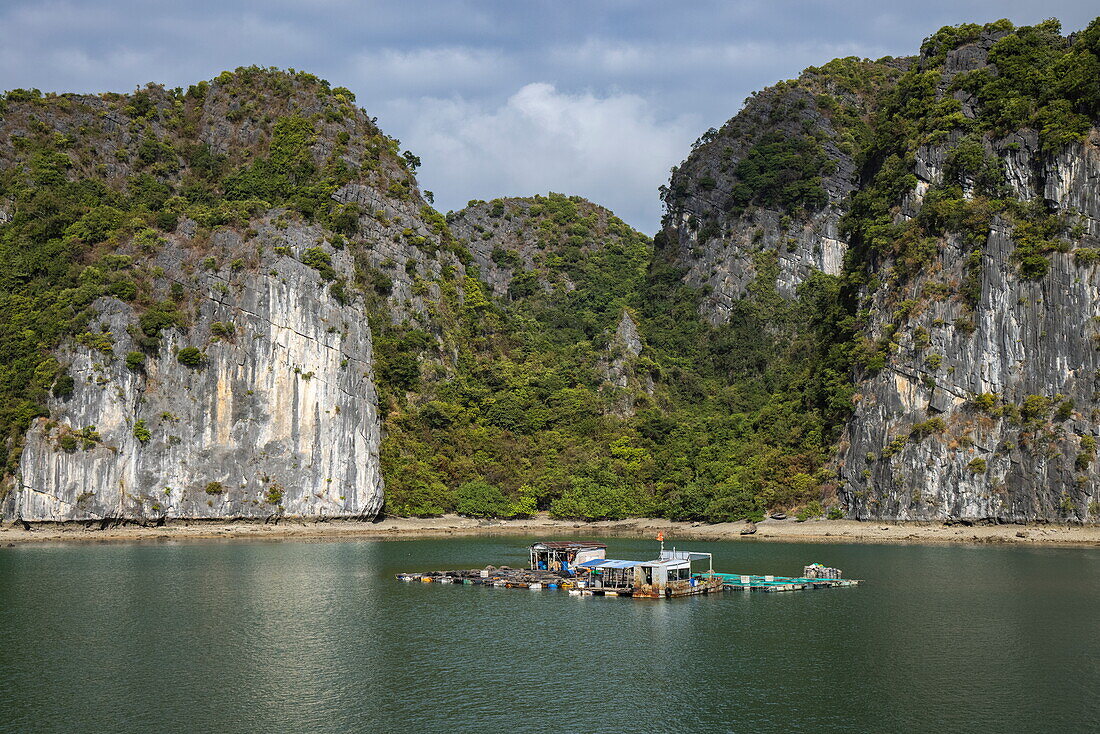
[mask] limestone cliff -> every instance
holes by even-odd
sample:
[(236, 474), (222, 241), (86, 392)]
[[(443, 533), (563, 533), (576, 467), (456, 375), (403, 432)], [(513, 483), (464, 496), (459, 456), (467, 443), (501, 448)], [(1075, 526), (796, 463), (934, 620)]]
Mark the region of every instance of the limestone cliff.
[[(378, 409), (371, 318), (417, 323), (435, 286), (414, 290), (414, 280), (438, 277), (443, 264), (459, 262), (446, 248), (441, 216), (428, 208), (394, 142), (352, 104), (352, 95), (309, 76), (253, 68), (227, 74), (182, 93), (151, 86), (132, 95), (40, 97), (35, 93), (10, 93), (0, 115), (0, 170), (5, 197), (0, 196), (10, 270), (5, 272), (5, 308), (13, 324), (23, 321), (28, 296), (59, 304), (30, 319), (27, 344), (47, 345), (59, 328), (71, 331), (44, 354), (24, 395), (42, 402), (24, 432), (9, 438), (13, 467), (1, 494), (0, 515), (29, 521), (71, 521), (290, 516), (374, 517), (383, 505), (383, 483), (379, 460), (383, 421)], [(64, 231), (38, 233), (32, 214), (53, 189), (71, 202)], [(20, 265), (18, 249), (59, 248), (73, 263), (38, 277), (41, 258)]]
[[(1100, 23), (1075, 36), (1063, 37), (1055, 20), (1027, 29), (1004, 22), (946, 28), (926, 40), (919, 58), (875, 61), (839, 60), (756, 96), (723, 129), (706, 134), (663, 192), (668, 212), (660, 243), (688, 285), (703, 289), (699, 312), (714, 324), (744, 329), (746, 312), (757, 313), (773, 286), (780, 297), (807, 305), (797, 286), (813, 271), (834, 277), (842, 336), (828, 346), (832, 353), (851, 355), (852, 408), (834, 449), (833, 478), (820, 484), (825, 503), (834, 497), (851, 517), (911, 520), (1079, 521), (1100, 519), (1100, 475), (1097, 465), (1100, 286), (1095, 265), (1100, 243), (1100, 135), (1096, 94), (1069, 87), (1078, 64), (1096, 64)], [(773, 321), (765, 328), (784, 334), (810, 334), (805, 328), (791, 332)]]
[[(1098, 422), (1100, 278), (1091, 255), (1100, 244), (1100, 132), (1093, 130), (1087, 143), (1071, 145), (1054, 157), (1041, 154), (1035, 133), (1016, 135), (991, 151), (1004, 160), (1013, 195), (1024, 201), (1040, 202), (1074, 221), (1063, 252), (1051, 252), (1048, 272), (1040, 278), (1024, 278), (1014, 261), (1019, 235), (1011, 222), (995, 216), (987, 236), (977, 249), (950, 235), (932, 261), (902, 290), (885, 288), (871, 295), (870, 333), (891, 343), (885, 368), (859, 384), (856, 405), (841, 448), (839, 464), (846, 501), (856, 517), (1022, 521), (1087, 518), (1095, 513), (1100, 477), (1094, 461)], [(919, 192), (941, 182), (944, 148), (922, 150), (916, 161), (920, 179), (901, 216), (917, 216)], [(973, 283), (973, 302), (957, 295), (967, 282)], [(895, 316), (900, 306), (909, 312), (900, 322)]]
[[(375, 516), (382, 504), (382, 484), (378, 464), (380, 428), (373, 382), (370, 332), (361, 305), (338, 303), (325, 288), (317, 271), (291, 256), (320, 240), (316, 229), (259, 227), (257, 241), (275, 238), (291, 251), (279, 256), (269, 251), (257, 259), (257, 271), (222, 269), (203, 271), (184, 281), (194, 300), (194, 314), (187, 329), (165, 329), (159, 351), (135, 370), (127, 365), (126, 355), (141, 353), (132, 333), (139, 322), (134, 307), (110, 297), (96, 302), (95, 348), (70, 342), (61, 355), (76, 383), (70, 395), (51, 400), (49, 417), (36, 420), (27, 437), (15, 490), (7, 498), (6, 515), (26, 520), (131, 519), (153, 521), (163, 518), (302, 516)], [(158, 262), (169, 272), (181, 272), (183, 247), (166, 247)], [(201, 363), (183, 366), (176, 355), (187, 346), (202, 349)], [(224, 242), (225, 252), (243, 248), (243, 242)], [(347, 255), (335, 258), (347, 270)]]
[[(849, 197), (859, 184), (860, 171), (856, 159), (857, 142), (851, 128), (870, 114), (876, 92), (908, 66), (909, 60), (869, 61), (843, 58), (821, 68), (808, 69), (799, 79), (777, 85), (751, 97), (742, 111), (719, 129), (709, 131), (697, 141), (690, 156), (674, 170), (668, 186), (661, 189), (666, 208), (667, 256), (686, 271), (685, 283), (705, 290), (701, 313), (714, 324), (726, 323), (733, 302), (744, 298), (759, 271), (755, 257), (761, 253), (774, 254), (780, 267), (774, 282), (781, 295), (792, 299), (799, 284), (814, 270), (839, 276), (848, 242), (838, 227)], [(782, 159), (775, 171), (761, 171), (760, 161)]]
[(175, 518), (375, 516), (384, 506), (396, 514), (512, 516), (547, 510), (561, 517), (602, 519), (654, 513), (673, 519), (723, 521), (756, 518), (773, 509), (869, 519), (1092, 522), (1100, 518), (1100, 350), (1100, 19), (1068, 37), (1054, 20), (1019, 29), (1006, 22), (941, 28), (910, 59), (837, 59), (753, 96), (735, 118), (702, 136), (662, 190), (667, 217), (652, 241), (595, 204), (563, 194), (475, 202), (444, 217), (417, 188), (417, 157), (380, 131), (347, 90), (302, 73), (244, 67), (182, 91), (152, 85), (128, 95), (56, 95), (13, 89), (0, 102), (0, 514), (25, 521), (154, 522)]

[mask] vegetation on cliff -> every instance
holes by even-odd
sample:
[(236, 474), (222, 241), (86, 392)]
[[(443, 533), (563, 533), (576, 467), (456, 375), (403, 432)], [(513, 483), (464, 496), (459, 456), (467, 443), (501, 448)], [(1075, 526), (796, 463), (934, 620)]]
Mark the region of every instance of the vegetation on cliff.
[[(443, 336), (438, 341), (422, 328), (378, 326), (378, 350), (386, 376), (387, 435), (383, 447), (388, 511), (409, 514), (431, 514), (455, 510), (479, 515), (487, 505), (504, 515), (520, 515), (547, 508), (559, 515), (614, 518), (655, 511), (653, 487), (657, 461), (629, 422), (611, 414), (620, 396), (609, 387), (606, 371), (617, 321), (633, 306), (645, 280), (650, 254), (650, 241), (601, 208), (575, 197), (554, 195), (476, 203), (451, 217), (452, 228), (478, 240), (459, 239), (459, 247), (474, 249), (493, 229), (513, 233), (529, 244), (536, 259), (528, 263), (516, 251), (494, 246), (490, 257), (510, 282), (505, 297), (495, 300), (476, 265), (469, 264), (460, 289), (453, 280), (440, 279), (440, 299), (432, 305), (431, 330)], [(653, 399), (643, 392), (629, 399), (647, 402)], [(391, 368), (399, 363), (407, 366), (398, 375)]]
[[(142, 309), (141, 340), (147, 350), (157, 350), (160, 330), (186, 323), (186, 291), (181, 284), (163, 289), (164, 275), (151, 262), (181, 220), (196, 222), (198, 234), (188, 242), (200, 249), (213, 231), (224, 226), (245, 229), (256, 215), (278, 207), (341, 232), (348, 228), (349, 208), (332, 201), (332, 192), (356, 176), (407, 196), (413, 183), (393, 139), (385, 137), (354, 104), (354, 96), (311, 75), (249, 67), (182, 90), (149, 86), (130, 95), (43, 95), (36, 90), (12, 90), (0, 99), (0, 314), (0, 431), (5, 447), (3, 474), (16, 471), (24, 433), (32, 418), (46, 415), (47, 394), (63, 395), (72, 385), (55, 353), (62, 340), (89, 331), (96, 298), (113, 295)], [(318, 157), (312, 143), (321, 138), (331, 141), (326, 157)], [(110, 333), (95, 337), (110, 350)], [(219, 151), (206, 142), (211, 138), (223, 143)]]
[[(696, 327), (708, 335), (698, 341), (714, 347), (734, 339), (730, 355), (742, 370), (723, 376), (723, 388), (740, 393), (773, 375), (771, 400), (759, 400), (745, 411), (750, 430), (717, 445), (744, 448), (733, 475), (745, 478), (746, 493), (710, 482), (712, 510), (721, 506), (726, 492), (736, 507), (747, 494), (763, 506), (778, 504), (770, 487), (783, 487), (786, 504), (832, 498), (830, 464), (857, 382), (886, 365), (908, 320), (924, 300), (953, 296), (972, 308), (981, 292), (981, 250), (997, 222), (1011, 233), (1016, 246), (1012, 264), (1024, 279), (1041, 279), (1049, 269), (1049, 253), (1068, 250), (1079, 227), (1071, 214), (1055, 211), (1043, 200), (1016, 201), (1007, 184), (1003, 161), (1018, 145), (1009, 137), (1018, 130), (1034, 130), (1046, 155), (1054, 156), (1071, 143), (1083, 142), (1100, 115), (1100, 18), (1078, 35), (1063, 38), (1057, 20), (1017, 29), (1007, 22), (943, 28), (926, 41), (920, 57), (909, 59), (838, 59), (754, 96), (740, 115), (702, 137), (663, 193), (670, 214), (657, 240), (673, 269), (714, 237), (745, 238), (745, 223), (778, 221), (778, 245), (764, 248), (762, 226), (738, 246), (750, 255), (755, 278), (718, 327)], [(832, 191), (853, 191), (831, 202), (844, 213), (839, 225), (850, 246), (839, 275), (810, 274), (793, 301), (775, 298), (776, 271), (769, 261), (795, 243), (794, 237), (824, 202), (816, 183), (840, 166), (852, 171), (831, 181)], [(948, 237), (969, 248), (965, 277), (960, 284), (932, 282), (916, 293), (911, 285), (924, 275)], [(944, 170), (940, 182), (915, 200), (917, 154), (944, 149)], [(799, 439), (762, 428), (778, 415), (777, 425), (800, 426)], [(888, 309), (884, 328), (869, 307), (879, 291)], [(666, 310), (686, 300), (681, 293), (663, 296)], [(1091, 262), (1092, 249), (1078, 248), (1078, 262)], [(687, 275), (682, 269), (667, 276), (667, 282), (680, 283)], [(974, 324), (963, 316), (953, 327), (973, 330)], [(788, 182), (787, 195), (777, 196), (776, 182)], [(777, 145), (775, 130), (785, 131), (786, 146)], [(926, 364), (937, 364), (943, 357), (929, 353)], [(791, 153), (799, 148), (800, 164), (791, 164)], [(768, 349), (775, 344), (804, 348)], [(767, 457), (754, 469), (753, 457)]]
[[(518, 516), (545, 509), (558, 516), (594, 519), (646, 514), (680, 519), (725, 520), (759, 517), (770, 508), (834, 508), (834, 458), (859, 378), (885, 367), (907, 318), (923, 296), (977, 301), (982, 269), (969, 266), (964, 282), (915, 295), (906, 288), (950, 238), (976, 252), (999, 222), (1014, 233), (1013, 265), (1023, 278), (1043, 278), (1052, 252), (1068, 249), (1074, 222), (1042, 203), (1012, 198), (1003, 167), (1017, 130), (1032, 129), (1047, 156), (1085, 138), (1100, 115), (1100, 20), (1067, 40), (1055, 21), (1017, 29), (1006, 23), (943, 28), (926, 41), (919, 59), (835, 60), (760, 94), (720, 130), (707, 131), (663, 192), (670, 216), (653, 242), (589, 201), (561, 194), (475, 203), (444, 218), (421, 198), (413, 174), (417, 159), (379, 131), (346, 91), (307, 74), (248, 68), (179, 91), (150, 87), (129, 95), (59, 96), (15, 89), (0, 101), (0, 389), (0, 429), (7, 444), (5, 472), (16, 471), (21, 438), (33, 417), (46, 415), (46, 398), (73, 390), (57, 348), (68, 339), (106, 354), (112, 337), (95, 323), (94, 300), (111, 295), (138, 307), (141, 351), (126, 355), (126, 366), (139, 373), (163, 330), (188, 324), (188, 292), (156, 269), (155, 256), (184, 221), (196, 230), (173, 240), (202, 252), (219, 227), (247, 232), (262, 214), (316, 223), (325, 239), (300, 253), (341, 303), (360, 298), (369, 312), (385, 434), (381, 452), (389, 513), (428, 515), (455, 511), (474, 516)], [(701, 315), (706, 289), (686, 286), (684, 260), (725, 237), (737, 237), (751, 263), (752, 279), (719, 324)], [(851, 246), (839, 273), (810, 272), (791, 295), (778, 292), (780, 261), (803, 228), (825, 211), (844, 212), (840, 231)], [(377, 258), (379, 231), (394, 225), (384, 214), (335, 195), (350, 182), (411, 208), (416, 220), (385, 246), (410, 256)], [(944, 150), (940, 182), (915, 197), (917, 152)], [(874, 326), (870, 303), (885, 291), (891, 324)], [(175, 357), (185, 367), (202, 369), (202, 349), (188, 345)], [(355, 263), (353, 278), (334, 268), (333, 252), (346, 249)], [(941, 430), (923, 422), (903, 439), (920, 440)], [(959, 52), (973, 47), (982, 62), (966, 71)], [(764, 224), (777, 232), (779, 247), (764, 247)]]

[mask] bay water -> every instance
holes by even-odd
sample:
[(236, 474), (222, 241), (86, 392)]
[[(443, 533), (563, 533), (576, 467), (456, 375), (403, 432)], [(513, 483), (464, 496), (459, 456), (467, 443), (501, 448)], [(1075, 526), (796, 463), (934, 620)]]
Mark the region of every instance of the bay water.
[[(739, 592), (672, 600), (573, 597), (564, 592), (399, 582), (396, 572), (526, 564), (527, 538), (512, 536), (384, 541), (282, 542), (256, 541), (42, 545), (0, 548), (0, 732), (652, 732), (1100, 732), (1100, 548), (695, 542), (680, 547), (714, 552), (716, 571), (797, 576), (805, 563), (820, 562), (866, 581), (859, 587), (773, 594)], [(657, 555), (653, 540), (607, 538), (609, 557), (644, 559)]]

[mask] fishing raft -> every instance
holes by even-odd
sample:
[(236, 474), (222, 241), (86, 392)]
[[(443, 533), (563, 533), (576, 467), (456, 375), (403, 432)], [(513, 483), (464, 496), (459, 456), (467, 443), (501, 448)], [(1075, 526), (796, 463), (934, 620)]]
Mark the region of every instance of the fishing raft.
[[(526, 569), (488, 566), (481, 569), (456, 570), (397, 574), (399, 581), (411, 582), (490, 586), (504, 588), (565, 590), (574, 595), (621, 596), (636, 598), (668, 598), (728, 591), (782, 592), (852, 586), (858, 585), (858, 580), (843, 578), (840, 570), (815, 563), (804, 567), (802, 577), (721, 573), (713, 570), (711, 553), (663, 549), (663, 535), (657, 535), (662, 544), (658, 557), (650, 561), (606, 559), (606, 546), (602, 543), (579, 541), (541, 541), (530, 546), (530, 567)], [(707, 571), (693, 572), (692, 563), (707, 561)]]

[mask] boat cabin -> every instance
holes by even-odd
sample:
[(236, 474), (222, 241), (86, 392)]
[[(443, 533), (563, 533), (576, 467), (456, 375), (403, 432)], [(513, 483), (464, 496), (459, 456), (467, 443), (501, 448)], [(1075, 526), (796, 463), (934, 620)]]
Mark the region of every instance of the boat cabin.
[(604, 559), (606, 552), (606, 545), (598, 542), (576, 541), (541, 541), (530, 546), (530, 569), (535, 570), (562, 571), (571, 572), (582, 563), (598, 559)]

